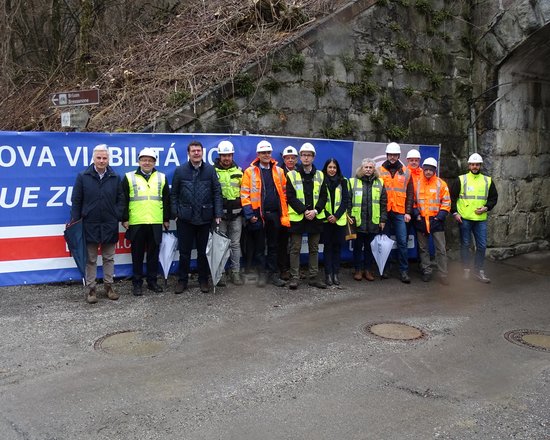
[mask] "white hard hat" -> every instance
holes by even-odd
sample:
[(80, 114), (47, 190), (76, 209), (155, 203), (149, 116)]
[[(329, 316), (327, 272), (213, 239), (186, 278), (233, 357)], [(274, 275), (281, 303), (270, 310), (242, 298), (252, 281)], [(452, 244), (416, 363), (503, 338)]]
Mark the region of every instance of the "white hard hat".
[(410, 150), (409, 150), (406, 156), (407, 159), (417, 158), (420, 159), (421, 157), (420, 152), (416, 149), (412, 149)]
[(483, 163), (483, 160), (481, 156), (477, 153), (473, 153), (469, 158), (468, 161), (469, 165), (470, 163), (475, 164), (479, 164)]
[(140, 151), (138, 158), (144, 157), (145, 156), (150, 157), (155, 159), (156, 162), (157, 158), (158, 158), (156, 150), (146, 147)]
[(311, 143), (307, 142), (303, 144), (300, 149), (300, 153), (305, 152), (311, 152), (314, 154), (316, 154), (316, 152), (315, 148)]
[(435, 158), (429, 157), (423, 161), (422, 167), (423, 166), (431, 166), (437, 168), (438, 164)]
[(230, 141), (224, 140), (220, 142), (219, 143), (217, 148), (218, 154), (233, 154), (234, 152), (234, 148), (233, 144)]
[(394, 142), (390, 142), (386, 147), (385, 153), (388, 154), (401, 154), (401, 149), (399, 144)]
[(282, 156), (293, 155), (297, 156), (298, 154), (297, 150), (293, 147), (291, 146), (287, 146), (283, 151)]
[(273, 150), (271, 143), (266, 140), (261, 140), (257, 145), (256, 152), (272, 152)]

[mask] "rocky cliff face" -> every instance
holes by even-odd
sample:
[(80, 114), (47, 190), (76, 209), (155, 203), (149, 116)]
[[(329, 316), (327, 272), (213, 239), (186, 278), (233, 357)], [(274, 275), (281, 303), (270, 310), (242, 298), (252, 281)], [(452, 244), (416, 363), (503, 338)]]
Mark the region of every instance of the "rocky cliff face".
[[(195, 113), (186, 108), (169, 118), (160, 128), (179, 131), (234, 132), (242, 130), (257, 133), (380, 141), (442, 144), (442, 176), (450, 180), (466, 170), (466, 157), (477, 150), (486, 158), (485, 171), (494, 176), (501, 199), (490, 220), (489, 246), (500, 248), (493, 254), (502, 256), (546, 246), (550, 232), (549, 153), (549, 107), (548, 52), (550, 5), (547, 1), (509, 0), (472, 5), (466, 1), (428, 0), (359, 0), (348, 5), (244, 72), (232, 82), (222, 85), (195, 102)], [(452, 227), (449, 235), (456, 240), (456, 231)]]

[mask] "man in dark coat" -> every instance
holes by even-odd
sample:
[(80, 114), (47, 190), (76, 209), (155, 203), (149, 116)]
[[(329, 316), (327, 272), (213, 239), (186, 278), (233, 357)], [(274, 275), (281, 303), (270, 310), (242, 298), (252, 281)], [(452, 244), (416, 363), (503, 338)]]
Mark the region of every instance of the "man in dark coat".
[(96, 285), (98, 248), (101, 248), (103, 263), (103, 277), (106, 296), (112, 300), (116, 300), (120, 297), (113, 289), (114, 263), (115, 248), (119, 238), (119, 229), (118, 224), (122, 216), (123, 204), (123, 197), (120, 178), (109, 165), (109, 151), (106, 144), (102, 144), (95, 147), (93, 151), (93, 164), (77, 175), (72, 194), (71, 222), (83, 219), (84, 234), (87, 245), (87, 262), (85, 275), (87, 290), (86, 302), (92, 304), (97, 302)]
[(180, 255), (179, 264), (179, 279), (175, 291), (176, 295), (181, 293), (188, 288), (188, 277), (193, 243), (196, 242), (199, 289), (206, 294), (209, 290), (208, 278), (209, 272), (206, 249), (210, 227), (213, 220), (219, 225), (223, 212), (223, 206), (221, 188), (217, 175), (213, 166), (203, 161), (203, 145), (197, 141), (191, 141), (187, 148), (189, 161), (176, 168), (173, 179), (170, 196), (172, 217), (176, 219)]

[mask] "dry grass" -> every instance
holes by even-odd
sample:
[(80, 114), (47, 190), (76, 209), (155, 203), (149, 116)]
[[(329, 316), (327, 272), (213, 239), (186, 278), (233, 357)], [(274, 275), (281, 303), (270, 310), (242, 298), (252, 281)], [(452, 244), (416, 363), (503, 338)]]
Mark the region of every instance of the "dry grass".
[[(45, 80), (36, 80), (30, 73), (24, 83), (16, 88), (3, 86), (0, 104), (0, 130), (35, 130), (60, 131), (60, 111), (50, 107), (49, 94), (57, 91), (74, 90), (96, 87), (100, 89), (100, 106), (91, 109), (92, 118), (87, 131), (138, 131), (156, 119), (175, 110), (179, 99), (196, 97), (211, 87), (238, 74), (244, 67), (265, 57), (272, 49), (285, 43), (290, 37), (347, 2), (343, 0), (302, 0), (299, 5), (287, 0), (285, 12), (257, 8), (252, 1), (232, 0), (195, 0), (180, 10), (179, 14), (163, 25), (162, 29), (153, 33), (144, 30), (123, 49), (92, 53), (94, 80), (81, 81), (60, 70)], [(280, 0), (270, 0), (276, 5)]]

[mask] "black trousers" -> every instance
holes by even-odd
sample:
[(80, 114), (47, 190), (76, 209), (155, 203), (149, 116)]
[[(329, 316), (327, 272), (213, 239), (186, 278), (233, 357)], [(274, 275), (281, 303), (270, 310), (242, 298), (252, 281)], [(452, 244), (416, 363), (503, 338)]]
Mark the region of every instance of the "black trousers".
[(289, 228), (287, 227), (281, 226), (279, 230), (278, 241), (277, 258), (277, 262), (278, 268), (281, 273), (287, 271), (289, 271), (290, 267), (289, 244)]
[(180, 255), (179, 262), (179, 280), (187, 285), (190, 267), (191, 253), (195, 242), (197, 251), (197, 259), (198, 279), (199, 283), (204, 283), (208, 282), (209, 272), (210, 272), (206, 255), (206, 249), (210, 228), (210, 224), (194, 225), (190, 223), (177, 219), (177, 231)]
[[(252, 253), (259, 272), (277, 273), (277, 254), (279, 243), (279, 232), (281, 228), (280, 215), (278, 212), (264, 212), (264, 224), (262, 228), (255, 229), (247, 227), (247, 241), (250, 245), (249, 249)], [(267, 246), (267, 256), (265, 255)]]
[(147, 272), (146, 277), (148, 284), (153, 284), (157, 282), (158, 271), (159, 267), (159, 244), (156, 242), (153, 227), (159, 225), (137, 225), (138, 229), (132, 237), (131, 244), (131, 249), (133, 273), (133, 284), (138, 285), (143, 285), (143, 265), (145, 254), (147, 254), (146, 263)]

